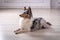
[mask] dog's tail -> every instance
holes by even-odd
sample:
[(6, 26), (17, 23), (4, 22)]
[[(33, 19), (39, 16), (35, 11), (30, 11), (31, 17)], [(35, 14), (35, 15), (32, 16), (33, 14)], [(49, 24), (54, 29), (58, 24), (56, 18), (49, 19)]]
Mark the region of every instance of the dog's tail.
[(46, 23), (51, 26), (52, 24), (48, 22)]

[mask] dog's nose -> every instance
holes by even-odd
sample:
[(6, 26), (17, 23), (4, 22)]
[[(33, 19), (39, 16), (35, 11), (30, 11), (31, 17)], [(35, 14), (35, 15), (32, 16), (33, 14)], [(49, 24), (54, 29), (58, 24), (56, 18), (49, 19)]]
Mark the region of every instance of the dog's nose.
[(20, 14), (19, 16), (21, 16)]

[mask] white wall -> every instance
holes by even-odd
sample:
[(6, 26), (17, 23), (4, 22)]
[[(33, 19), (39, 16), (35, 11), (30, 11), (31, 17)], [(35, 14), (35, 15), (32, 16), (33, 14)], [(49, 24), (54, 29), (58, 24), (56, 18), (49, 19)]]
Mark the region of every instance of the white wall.
[(0, 8), (21, 8), (25, 6), (31, 6), (33, 8), (50, 8), (50, 0), (0, 0)]
[(60, 8), (60, 0), (50, 0), (52, 1), (51, 4), (52, 6), (50, 7), (55, 8)]

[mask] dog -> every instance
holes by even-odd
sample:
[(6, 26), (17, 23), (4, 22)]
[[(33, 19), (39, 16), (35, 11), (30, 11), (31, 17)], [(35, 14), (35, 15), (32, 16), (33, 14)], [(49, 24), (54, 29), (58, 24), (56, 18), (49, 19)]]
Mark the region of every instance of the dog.
[(30, 32), (37, 31), (37, 30), (49, 28), (51, 25), (51, 23), (47, 22), (45, 22), (47, 21), (42, 18), (35, 18), (34, 20), (32, 13), (31, 8), (30, 6), (27, 10), (26, 7), (24, 7), (24, 11), (23, 14), (18, 15), (23, 18), (22, 25), (22, 27), (15, 31), (13, 31), (17, 34), (21, 33)]

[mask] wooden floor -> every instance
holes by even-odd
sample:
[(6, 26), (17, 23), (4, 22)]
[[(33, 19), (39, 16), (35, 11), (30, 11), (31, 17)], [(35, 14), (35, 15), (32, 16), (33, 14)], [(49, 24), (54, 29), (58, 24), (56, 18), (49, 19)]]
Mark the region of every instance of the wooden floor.
[(42, 17), (43, 18), (47, 21), (48, 21), (53, 25), (48, 29), (41, 30), (34, 32), (24, 33), (17, 35), (14, 34), (14, 30), (18, 29), (19, 27), (19, 14), (23, 13), (23, 9), (0, 9), (0, 40), (60, 40), (60, 9), (32, 9), (33, 16), (34, 18), (38, 17)]

